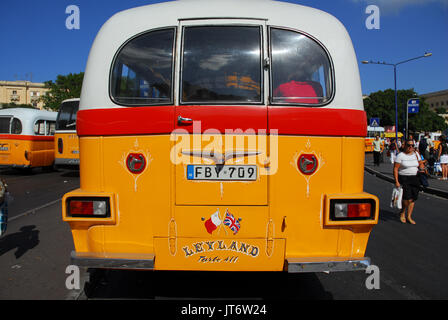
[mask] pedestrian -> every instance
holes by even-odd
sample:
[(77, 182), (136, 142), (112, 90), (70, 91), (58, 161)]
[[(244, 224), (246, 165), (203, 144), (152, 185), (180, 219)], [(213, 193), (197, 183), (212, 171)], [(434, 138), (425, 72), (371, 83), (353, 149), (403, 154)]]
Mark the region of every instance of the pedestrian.
[(425, 160), (429, 160), (426, 154), (427, 146), (428, 148), (427, 138), (425, 136), (421, 136), (420, 139), (418, 148), (419, 152), (425, 159)]
[(382, 143), (378, 135), (375, 138), (375, 139), (372, 144), (373, 144), (373, 148), (374, 164), (375, 166), (379, 166), (380, 164), (380, 159), (382, 151)]
[(393, 139), (392, 137), (389, 149), (390, 151), (390, 160), (393, 165), (398, 152), (398, 148), (397, 144), (394, 137)]
[(425, 133), (425, 138), (427, 142), (427, 146), (424, 157), (429, 161), (431, 160), (432, 156), (431, 156), (434, 149), (434, 144), (428, 132)]
[(423, 167), (424, 165), (423, 161), (421, 161), (421, 157), (415, 150), (415, 143), (411, 140), (407, 139), (404, 145), (404, 151), (398, 154), (395, 160), (393, 172), (394, 173), (395, 185), (397, 188), (401, 186), (403, 189), (403, 193), (402, 208), (400, 212), (400, 220), (403, 224), (407, 221), (412, 224), (417, 224), (412, 218), (412, 215), (415, 203), (418, 198), (418, 194), (420, 190), (420, 180), (417, 174), (419, 167)]
[(448, 147), (446, 137), (442, 134), (439, 138), (440, 143), (438, 149), (438, 156), (437, 158), (442, 168), (442, 178), (439, 178), (439, 180), (447, 180), (448, 178)]

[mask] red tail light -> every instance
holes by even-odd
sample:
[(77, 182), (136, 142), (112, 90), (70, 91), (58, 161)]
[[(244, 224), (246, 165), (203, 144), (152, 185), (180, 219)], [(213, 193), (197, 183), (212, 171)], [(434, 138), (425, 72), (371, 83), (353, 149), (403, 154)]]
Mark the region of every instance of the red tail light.
[(93, 206), (93, 202), (91, 201), (71, 201), (70, 204), (69, 211), (71, 215), (93, 215), (94, 213)]
[(369, 218), (371, 214), (371, 207), (370, 203), (360, 203), (358, 204), (348, 204), (347, 207), (347, 217), (352, 218), (358, 218), (360, 217)]
[(58, 151), (61, 155), (63, 152), (63, 140), (60, 138), (58, 138)]

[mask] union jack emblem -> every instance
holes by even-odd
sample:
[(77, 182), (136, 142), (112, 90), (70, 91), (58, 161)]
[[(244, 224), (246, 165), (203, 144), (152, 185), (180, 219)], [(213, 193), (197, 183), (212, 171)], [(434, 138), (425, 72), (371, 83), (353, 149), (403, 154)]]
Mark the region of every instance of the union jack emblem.
[(226, 216), (223, 222), (223, 224), (229, 227), (234, 233), (234, 235), (238, 232), (240, 228), (240, 224), (238, 220), (230, 213), (226, 209)]

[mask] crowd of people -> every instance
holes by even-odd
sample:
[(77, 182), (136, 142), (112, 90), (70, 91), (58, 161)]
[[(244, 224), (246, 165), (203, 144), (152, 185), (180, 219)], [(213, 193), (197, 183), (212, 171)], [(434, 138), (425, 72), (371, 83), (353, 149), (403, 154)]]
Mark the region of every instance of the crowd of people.
[[(448, 180), (448, 149), (447, 138), (445, 135), (441, 135), (438, 139), (438, 143), (436, 143), (430, 138), (428, 132), (417, 141), (411, 134), (406, 140), (412, 140), (414, 144), (414, 150), (420, 155), (425, 166), (430, 173), (435, 176), (440, 176), (438, 180)], [(373, 141), (374, 163), (377, 167), (383, 157), (385, 151), (390, 160), (393, 165), (399, 153), (406, 151), (405, 139), (401, 138), (396, 139), (394, 138), (388, 138), (383, 141), (377, 135)]]

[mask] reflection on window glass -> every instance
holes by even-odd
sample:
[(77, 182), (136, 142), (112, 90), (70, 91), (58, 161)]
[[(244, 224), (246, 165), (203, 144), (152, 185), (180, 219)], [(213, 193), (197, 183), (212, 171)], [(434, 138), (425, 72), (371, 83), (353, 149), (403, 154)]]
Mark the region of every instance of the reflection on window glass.
[(292, 31), (272, 28), (271, 33), (272, 59), (272, 85), (273, 91), (272, 95), (274, 103), (311, 104), (321, 104), (327, 102), (331, 96), (331, 70), (329, 58), (322, 47), (318, 43), (306, 36)]
[(170, 103), (172, 95), (172, 69), (174, 37), (174, 29), (169, 29), (150, 32), (132, 40), (124, 46), (118, 55), (114, 65), (111, 84), (111, 92), (114, 99), (120, 103), (134, 105), (146, 105), (161, 103)]
[(10, 132), (11, 117), (0, 117), (0, 133), (7, 134), (11, 133)]
[(35, 123), (34, 128), (34, 134), (37, 135), (45, 135), (45, 121), (43, 120), (39, 120)]
[(76, 130), (76, 115), (79, 108), (79, 101), (72, 101), (70, 102), (66, 102), (61, 105), (58, 114), (56, 122), (56, 130)]
[(184, 35), (183, 61), (182, 68), (182, 102), (203, 102), (220, 103), (233, 102), (252, 103), (261, 102), (261, 39), (259, 27), (227, 26), (208, 26), (206, 27), (191, 27), (185, 28)]
[(11, 133), (14, 134), (21, 134), (22, 132), (22, 124), (20, 120), (16, 118), (14, 118), (11, 124)]
[(53, 121), (47, 121), (46, 126), (47, 130), (46, 135), (54, 135), (56, 123)]

